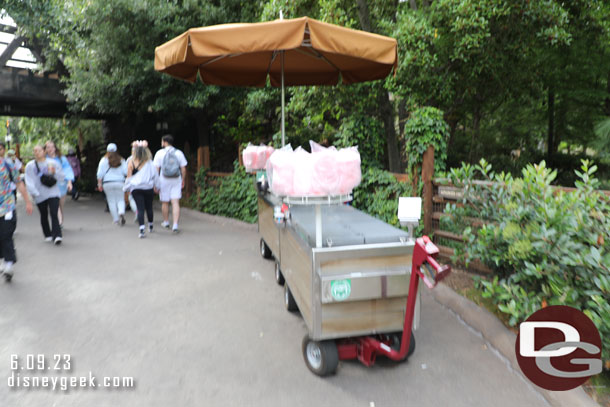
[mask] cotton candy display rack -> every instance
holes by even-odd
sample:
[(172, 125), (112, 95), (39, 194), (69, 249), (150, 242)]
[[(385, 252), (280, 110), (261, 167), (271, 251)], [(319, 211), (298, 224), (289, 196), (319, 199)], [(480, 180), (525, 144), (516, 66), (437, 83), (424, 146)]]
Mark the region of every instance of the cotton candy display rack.
[(269, 157), (266, 168), (272, 193), (279, 196), (308, 197), (331, 196), (349, 194), (361, 181), (361, 162), (360, 155), (356, 147), (343, 148), (338, 150), (334, 147), (326, 148), (312, 142), (312, 154), (301, 148), (293, 150), (290, 145), (276, 151)]
[(274, 151), (274, 147), (262, 145), (258, 146), (250, 144), (242, 151), (242, 156), (245, 168), (247, 172), (258, 170), (262, 170), (266, 168), (267, 161)]

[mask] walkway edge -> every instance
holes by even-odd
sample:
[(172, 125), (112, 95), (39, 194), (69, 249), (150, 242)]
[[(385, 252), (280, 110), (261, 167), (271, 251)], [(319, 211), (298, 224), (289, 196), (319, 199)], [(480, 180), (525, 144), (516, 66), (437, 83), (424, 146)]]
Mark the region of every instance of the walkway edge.
[[(190, 208), (180, 207), (182, 213), (183, 213), (201, 220), (212, 222), (217, 224), (234, 226), (250, 230), (257, 230), (258, 226), (256, 223), (252, 224), (232, 218), (225, 217), (218, 215), (214, 215), (202, 212)], [(254, 242), (253, 244), (258, 245), (258, 242)]]
[[(516, 335), (508, 329), (490, 312), (458, 294), (445, 284), (439, 284), (435, 289), (429, 291), (437, 302), (458, 314), (468, 326), (479, 332), (498, 352), (510, 362), (512, 368), (522, 376), (521, 370), (516, 359), (515, 350)], [(535, 390), (542, 395), (549, 404), (554, 407), (600, 407), (585, 391), (582, 386), (569, 391), (559, 392), (554, 392), (532, 385)], [(524, 380), (529, 381), (525, 376)]]

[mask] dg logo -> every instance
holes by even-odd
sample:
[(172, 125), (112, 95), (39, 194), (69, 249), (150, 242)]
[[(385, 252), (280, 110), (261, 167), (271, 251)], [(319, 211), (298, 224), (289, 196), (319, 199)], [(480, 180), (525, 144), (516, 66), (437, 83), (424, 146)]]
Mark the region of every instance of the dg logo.
[(548, 390), (557, 391), (563, 391), (572, 389), (581, 385), (590, 377), (602, 372), (601, 347), (601, 340), (598, 330), (590, 319), (582, 312), (574, 308), (566, 306), (549, 306), (534, 313), (524, 322), (520, 324), (519, 331), (516, 342), (516, 357), (522, 371), (533, 383)]

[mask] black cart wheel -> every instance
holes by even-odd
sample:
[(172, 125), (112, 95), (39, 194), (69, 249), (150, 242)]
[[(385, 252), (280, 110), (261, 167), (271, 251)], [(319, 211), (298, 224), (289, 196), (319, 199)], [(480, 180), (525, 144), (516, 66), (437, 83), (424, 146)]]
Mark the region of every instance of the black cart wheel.
[(284, 284), (284, 301), (286, 309), (290, 312), (294, 312), (298, 310), (298, 307), (296, 302), (288, 286), (288, 284)]
[(337, 346), (334, 340), (320, 341), (320, 342), (311, 340), (308, 336), (305, 336), (302, 342), (302, 351), (305, 363), (310, 371), (319, 376), (327, 376), (335, 373), (338, 365), (339, 358)]
[(277, 261), (275, 264), (275, 279), (278, 285), (284, 285), (285, 283), (284, 277), (281, 271), (280, 265)]
[(262, 257), (266, 259), (270, 259), (272, 257), (272, 253), (271, 251), (263, 239), (261, 237), (260, 242), (260, 252)]
[[(394, 350), (399, 351), (400, 349), (402, 337), (402, 332), (398, 332), (400, 333), (395, 333), (390, 335), (391, 342), (391, 348)], [(415, 338), (413, 332), (411, 332), (409, 347), (407, 354), (403, 359), (398, 362), (403, 362), (407, 360), (415, 351), (416, 343)]]

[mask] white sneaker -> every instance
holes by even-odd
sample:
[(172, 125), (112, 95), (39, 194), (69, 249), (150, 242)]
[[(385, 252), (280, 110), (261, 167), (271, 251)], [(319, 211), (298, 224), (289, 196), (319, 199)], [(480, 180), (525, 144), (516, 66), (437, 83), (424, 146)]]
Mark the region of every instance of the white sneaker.
[(54, 240), (54, 244), (57, 245), (61, 245), (63, 239), (61, 238), (63, 237), (56, 237)]
[(49, 237), (45, 237), (44, 241), (47, 242), (53, 242), (53, 239), (50, 235)]
[(161, 224), (162, 227), (166, 229), (169, 229), (170, 227), (170, 223), (165, 221), (164, 220)]

